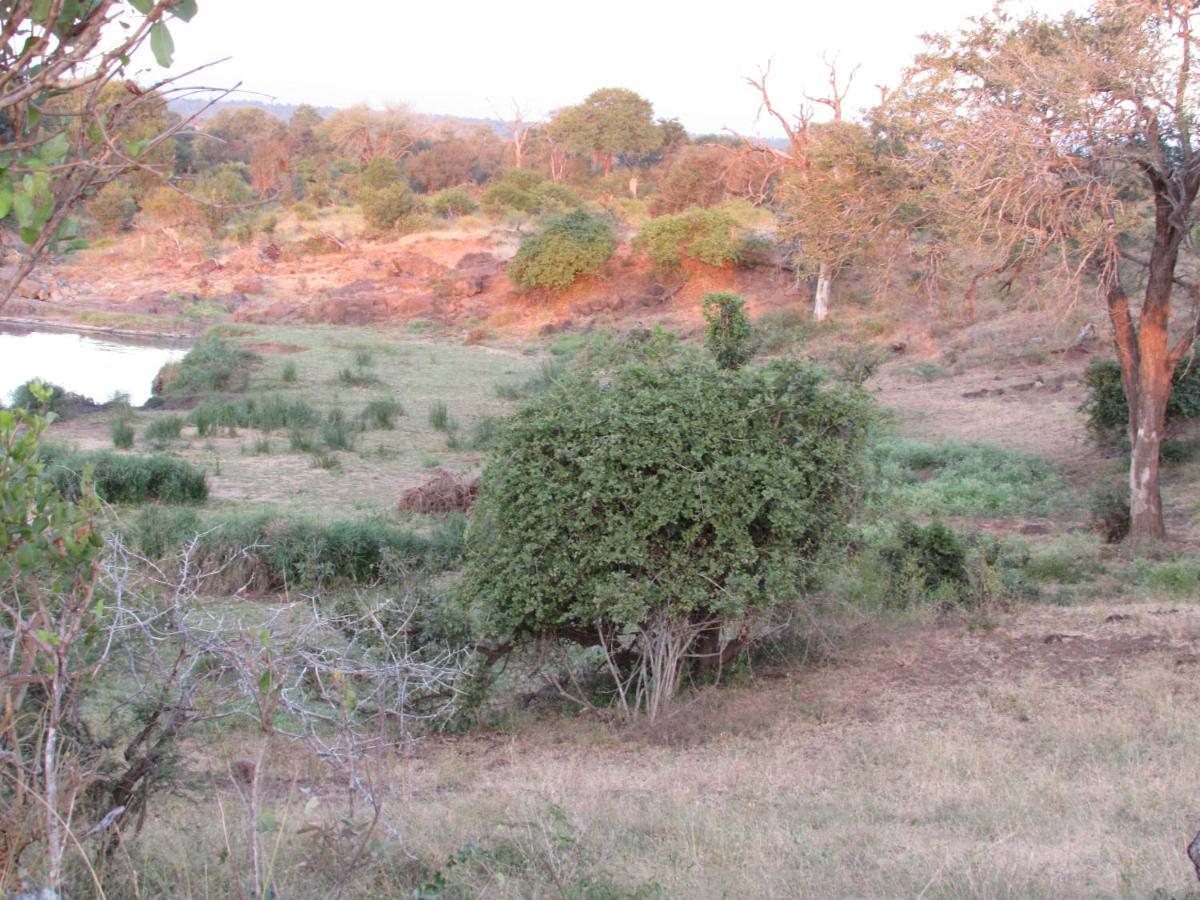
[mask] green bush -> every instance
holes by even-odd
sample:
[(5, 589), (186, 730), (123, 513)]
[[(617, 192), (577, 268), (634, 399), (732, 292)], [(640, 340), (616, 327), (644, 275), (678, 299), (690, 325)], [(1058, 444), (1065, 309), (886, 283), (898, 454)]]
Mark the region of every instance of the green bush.
[(603, 634), (612, 654), (630, 653), (652, 665), (662, 691), (672, 694), (682, 660), (664, 668), (642, 654), (665, 633), (681, 631), (685, 648), (702, 637), (686, 623), (708, 622), (706, 633), (786, 607), (814, 580), (822, 554), (838, 542), (859, 497), (868, 411), (862, 396), (824, 386), (815, 372), (790, 363), (728, 372), (693, 360), (655, 364), (635, 363), (599, 371), (584, 369), (558, 382), (516, 414), (500, 434), (482, 477), (475, 518), (469, 529), (463, 597), (477, 598), (487, 637), (501, 641), (553, 636), (593, 643)]
[[(38, 413), (52, 413), (59, 418), (65, 418), (76, 412), (95, 409), (96, 404), (84, 396), (67, 391), (61, 387), (38, 379), (33, 379), (17, 387), (13, 393), (12, 408)], [(33, 385), (41, 385), (47, 391), (42, 398), (38, 397)]]
[(209, 493), (204, 473), (182, 460), (164, 455), (138, 456), (112, 453), (108, 451), (88, 452), (72, 451), (55, 445), (45, 445), (40, 449), (47, 476), (64, 499), (75, 501), (82, 496), (82, 478), (86, 468), (91, 467), (93, 486), (97, 496), (107, 502), (117, 504), (138, 504), (153, 501), (176, 504), (195, 504), (205, 502)]
[(468, 215), (478, 210), (479, 206), (467, 191), (461, 188), (448, 188), (437, 192), (430, 199), (430, 209), (433, 214), (441, 218), (450, 219), (463, 215)]
[(720, 368), (735, 369), (740, 368), (752, 358), (756, 350), (753, 330), (745, 314), (744, 302), (739, 295), (731, 293), (708, 293), (703, 300), (703, 312), (706, 323), (706, 347)]
[(413, 214), (418, 208), (417, 198), (408, 185), (403, 183), (394, 183), (382, 188), (365, 188), (359, 192), (359, 205), (364, 218), (369, 227), (377, 231), (384, 231), (395, 228), (399, 222)]
[(398, 183), (401, 178), (400, 168), (396, 161), (384, 156), (377, 156), (369, 161), (363, 170), (360, 180), (361, 187), (370, 190), (379, 190), (387, 188)]
[(1105, 484), (1094, 489), (1089, 496), (1089, 524), (1093, 531), (1097, 532), (1107, 544), (1121, 543), (1128, 535), (1131, 527), (1131, 516), (1129, 490), (1125, 485)]
[(135, 439), (135, 430), (129, 420), (124, 417), (119, 417), (110, 423), (109, 431), (114, 448), (127, 450), (133, 447)]
[(368, 584), (402, 581), (415, 572), (437, 573), (456, 566), (462, 556), (464, 523), (461, 517), (449, 517), (427, 534), (420, 534), (373, 520), (322, 523), (300, 518), (278, 518), (267, 514), (227, 516), (203, 520), (191, 511), (151, 508), (140, 510), (126, 530), (134, 549), (151, 559), (164, 559), (198, 535), (199, 561), (210, 564), (239, 559), (246, 548), (255, 547), (254, 553), (230, 569), (231, 587), (240, 587), (249, 582), (254, 590), (277, 591), (326, 587), (343, 583)]
[(616, 243), (611, 224), (582, 210), (577, 210), (550, 221), (539, 232), (524, 239), (508, 268), (509, 275), (522, 290), (528, 291), (541, 288), (560, 292), (571, 286), (579, 277), (595, 274), (613, 254)]
[(962, 593), (968, 583), (965, 546), (953, 530), (936, 521), (923, 526), (915, 524), (910, 520), (903, 520), (898, 524), (893, 539), (881, 548), (880, 557), (886, 567), (891, 583), (890, 598), (895, 605), (902, 607), (922, 602), (928, 597), (956, 596)]
[[(1122, 382), (1119, 364), (1115, 360), (1097, 359), (1090, 363), (1085, 373), (1087, 396), (1079, 409), (1086, 417), (1088, 429), (1096, 440), (1105, 443), (1120, 441), (1128, 424), (1128, 406)], [(1200, 363), (1195, 356), (1189, 356), (1180, 362), (1173, 375), (1172, 390), (1166, 412), (1167, 423), (1174, 421), (1200, 417)], [(1200, 355), (1200, 343), (1194, 350)]]
[(238, 428), (256, 428), (265, 432), (283, 429), (302, 429), (313, 425), (320, 417), (316, 410), (303, 400), (297, 399), (290, 400), (280, 395), (272, 395), (265, 398), (245, 398), (239, 401), (206, 401), (196, 406), (189, 415), (189, 421), (196, 427), (198, 436), (203, 437), (217, 435), (222, 428), (231, 436), (236, 435)]
[(341, 409), (335, 409), (329, 412), (321, 428), (322, 443), (330, 450), (352, 450), (356, 442), (358, 429), (348, 421)]
[(281, 372), (281, 380), (287, 384), (294, 384), (297, 380), (297, 368), (294, 362), (288, 361), (283, 365)]
[(525, 169), (511, 169), (505, 171), (486, 188), (483, 195), (483, 204), (493, 211), (508, 209), (531, 214), (537, 210), (538, 203), (533, 192), (543, 181), (542, 177), (533, 171)]
[(102, 231), (111, 234), (121, 231), (128, 227), (139, 210), (138, 205), (128, 184), (119, 179), (105, 184), (87, 204), (87, 210)]
[(736, 235), (737, 223), (733, 216), (724, 210), (707, 208), (691, 208), (683, 212), (660, 216), (646, 223), (634, 238), (633, 245), (634, 249), (647, 255), (657, 269), (666, 272), (673, 272), (679, 269), (686, 257), (712, 266), (721, 267), (737, 260), (739, 245)]
[(161, 388), (160, 393), (171, 395), (184, 395), (211, 392), (235, 392), (244, 391), (248, 385), (250, 372), (262, 359), (255, 353), (232, 345), (219, 336), (209, 336), (196, 343), (177, 365), (172, 367), (172, 375), (168, 378), (161, 375), (156, 382), (156, 388)]
[(386, 430), (394, 429), (394, 418), (405, 415), (403, 406), (399, 401), (389, 398), (379, 398), (369, 402), (359, 416), (364, 428), (371, 427)]
[(179, 440), (184, 423), (183, 417), (178, 415), (169, 415), (156, 418), (148, 424), (144, 432), (144, 437), (149, 441), (164, 441)]

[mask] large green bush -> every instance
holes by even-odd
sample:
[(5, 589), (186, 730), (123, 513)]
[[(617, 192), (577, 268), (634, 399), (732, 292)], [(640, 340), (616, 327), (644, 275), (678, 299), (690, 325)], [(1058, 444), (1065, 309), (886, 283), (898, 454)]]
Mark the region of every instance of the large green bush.
[(634, 238), (633, 245), (635, 249), (646, 254), (657, 268), (663, 271), (676, 271), (687, 257), (712, 266), (720, 267), (737, 261), (740, 244), (737, 235), (737, 222), (731, 214), (721, 209), (690, 208), (684, 212), (660, 216), (647, 222)]
[[(1095, 439), (1106, 443), (1118, 439), (1128, 425), (1128, 405), (1121, 379), (1120, 366), (1115, 360), (1097, 359), (1090, 363), (1085, 374), (1085, 383), (1089, 393), (1080, 408), (1087, 420), (1087, 427)], [(1172, 390), (1166, 413), (1168, 423), (1184, 419), (1200, 417), (1200, 344), (1197, 344), (1197, 355), (1190, 356), (1181, 361), (1173, 376)]]
[(611, 225), (605, 220), (580, 209), (551, 220), (539, 232), (524, 239), (508, 269), (509, 276), (522, 289), (527, 291), (539, 288), (561, 291), (571, 286), (578, 277), (595, 274), (613, 254), (616, 242)]
[[(500, 434), (483, 476), (475, 520), (469, 530), (464, 596), (478, 599), (489, 637), (500, 642), (552, 636), (603, 644), (613, 660), (637, 656), (650, 667), (642, 696), (673, 693), (687, 648), (697, 641), (719, 641), (723, 626), (747, 622), (792, 601), (812, 580), (821, 554), (837, 543), (859, 496), (868, 412), (859, 395), (823, 385), (818, 375), (793, 363), (730, 372), (687, 358), (656, 364), (636, 363), (564, 377), (518, 413)], [(655, 654), (662, 641), (673, 642), (678, 656)]]
[(706, 346), (720, 368), (736, 369), (748, 362), (754, 355), (757, 344), (752, 326), (746, 316), (743, 299), (735, 293), (709, 293), (703, 299), (703, 312), (706, 322)]

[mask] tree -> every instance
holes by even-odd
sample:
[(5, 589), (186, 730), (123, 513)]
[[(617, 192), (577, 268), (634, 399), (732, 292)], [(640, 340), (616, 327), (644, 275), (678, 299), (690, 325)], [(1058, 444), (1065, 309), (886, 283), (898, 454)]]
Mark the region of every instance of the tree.
[(517, 414), (504, 432), (483, 475), (475, 518), (468, 531), (464, 595), (478, 600), (487, 637), (501, 645), (536, 639), (558, 639), (601, 648), (623, 712), (644, 710), (653, 718), (666, 708), (679, 687), (687, 659), (714, 670), (734, 657), (771, 618), (789, 607), (812, 581), (821, 554), (836, 545), (858, 495), (868, 417), (857, 395), (825, 387), (813, 372), (793, 363), (730, 371), (687, 359), (640, 361), (636, 359), (566, 377)]
[[(156, 135), (126, 141), (123, 130), (145, 107), (160, 104), (163, 87), (147, 92), (132, 81), (124, 80), (125, 96), (120, 102), (105, 102), (127, 74), (132, 53), (147, 41), (160, 65), (170, 66), (174, 47), (166, 19), (190, 20), (197, 10), (196, 0), (70, 0), (0, 0), (0, 223), (12, 217), (28, 250), (13, 272), (0, 283), (0, 310), (39, 260), (50, 248), (75, 237), (69, 215), (81, 201), (128, 170), (144, 168), (144, 158), (192, 120), (177, 120)], [(57, 115), (47, 114), (52, 101), (64, 102), (70, 112)]]
[[(1159, 477), (1159, 457), (1174, 370), (1196, 340), (1200, 322), (1193, 313), (1180, 322), (1172, 301), (1181, 293), (1197, 300), (1197, 287), (1182, 276), (1200, 183), (1200, 148), (1193, 121), (1198, 99), (1193, 59), (1199, 11), (1191, 0), (1099, 0), (1086, 15), (1070, 14), (1056, 20), (1034, 15), (1013, 19), (1001, 11), (976, 21), (956, 38), (934, 37), (901, 89), (887, 104), (889, 126), (918, 179), (943, 184), (937, 216), (951, 218), (993, 261), (994, 273), (1010, 273), (1051, 260), (1073, 285), (1091, 284), (1106, 305), (1129, 407), (1131, 537), (1157, 540), (1165, 537)], [(1135, 276), (1142, 284), (1141, 303), (1132, 302), (1125, 284)]]
[[(814, 278), (813, 318), (820, 322), (828, 316), (833, 282), (842, 269), (864, 252), (892, 222), (895, 196), (885, 170), (885, 160), (877, 151), (871, 136), (863, 126), (844, 120), (842, 106), (855, 73), (840, 83), (835, 62), (828, 61), (829, 93), (818, 97), (806, 96), (807, 104), (791, 120), (775, 108), (768, 91), (769, 66), (748, 83), (760, 93), (761, 109), (780, 123), (788, 139), (788, 149), (776, 149), (764, 144), (750, 145), (763, 159), (774, 163), (775, 181), (772, 197), (782, 216), (782, 233), (796, 244), (795, 259), (797, 274)], [(812, 104), (827, 106), (832, 115), (832, 122), (816, 124)]]
[(376, 113), (364, 105), (336, 111), (320, 125), (318, 133), (332, 144), (338, 154), (362, 166), (378, 155), (398, 161), (414, 152), (420, 136), (420, 130), (410, 115), (404, 109), (390, 109)]
[(572, 152), (591, 154), (594, 165), (609, 175), (615, 157), (625, 154), (644, 154), (662, 146), (663, 132), (655, 123), (652, 103), (632, 91), (620, 88), (602, 88), (592, 93), (580, 104), (559, 110), (548, 126), (552, 137)]

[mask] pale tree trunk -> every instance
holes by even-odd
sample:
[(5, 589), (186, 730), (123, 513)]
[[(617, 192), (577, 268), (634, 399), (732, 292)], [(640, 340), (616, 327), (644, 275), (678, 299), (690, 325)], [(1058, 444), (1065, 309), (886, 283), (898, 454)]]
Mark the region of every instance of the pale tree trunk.
[(828, 264), (822, 263), (819, 267), (816, 286), (814, 293), (813, 319), (817, 321), (823, 321), (827, 318), (831, 293), (832, 279)]

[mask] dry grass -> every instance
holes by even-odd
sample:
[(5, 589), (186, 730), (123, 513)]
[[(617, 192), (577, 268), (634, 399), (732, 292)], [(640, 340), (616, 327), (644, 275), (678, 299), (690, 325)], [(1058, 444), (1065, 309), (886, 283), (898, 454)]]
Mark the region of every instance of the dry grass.
[[(429, 741), (409, 757), (384, 764), (393, 790), (388, 817), (401, 827), (381, 839), (347, 882), (347, 896), (398, 896), (429, 883), (450, 897), (1103, 897), (1198, 896), (1183, 846), (1200, 825), (1200, 772), (1193, 763), (1199, 736), (1200, 610), (1145, 605), (1122, 608), (1129, 619), (1106, 623), (1106, 608), (1032, 609), (983, 634), (947, 622), (860, 635), (839, 661), (814, 670), (794, 670), (695, 701), (660, 735), (618, 730), (590, 720), (525, 722), (510, 732)], [(312, 837), (295, 834), (305, 821), (333, 821), (339, 813), (342, 787), (317, 781), (310, 762), (276, 753), (270, 825), (287, 820), (279, 854), (280, 896), (319, 896), (337, 857), (322, 863)], [(138, 845), (139, 861), (186, 897), (219, 894), (230, 886), (218, 856), (223, 844), (210, 803), (156, 818)], [(217, 741), (204, 751), (229, 816), (240, 815), (225, 764)]]

